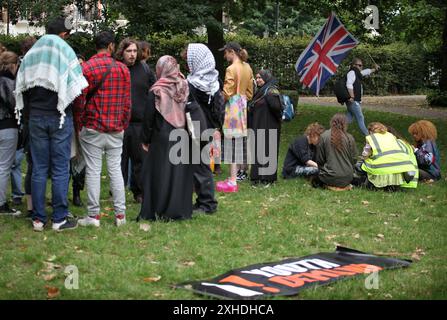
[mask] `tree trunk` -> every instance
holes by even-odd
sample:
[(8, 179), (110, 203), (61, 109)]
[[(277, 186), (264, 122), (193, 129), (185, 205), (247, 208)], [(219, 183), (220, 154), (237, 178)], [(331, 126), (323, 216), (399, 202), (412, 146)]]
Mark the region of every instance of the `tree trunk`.
[(439, 89), (442, 91), (447, 91), (447, 6), (445, 10), (444, 26), (442, 38), (441, 57), (442, 61), (441, 74), (439, 85)]
[(217, 11), (213, 15), (213, 19), (207, 23), (208, 46), (212, 52), (215, 58), (216, 62), (216, 68), (219, 72), (220, 77), (223, 81), (225, 75), (224, 64), (223, 52), (217, 50), (225, 45), (224, 38), (224, 34), (222, 22), (223, 16), (223, 11), (222, 7), (215, 10)]

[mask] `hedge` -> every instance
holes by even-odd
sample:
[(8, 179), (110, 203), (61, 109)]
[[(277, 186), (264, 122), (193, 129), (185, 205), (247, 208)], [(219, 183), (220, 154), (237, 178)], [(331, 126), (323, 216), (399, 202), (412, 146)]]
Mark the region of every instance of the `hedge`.
[[(366, 67), (373, 66), (370, 55), (381, 68), (379, 72), (364, 80), (364, 93), (376, 95), (395, 94), (412, 94), (424, 92), (434, 84), (430, 82), (430, 74), (434, 72), (429, 67), (428, 61), (433, 54), (425, 52), (422, 48), (416, 45), (410, 45), (403, 43), (394, 43), (377, 47), (361, 44), (351, 51), (339, 67), (336, 76), (331, 78), (320, 93), (322, 95), (332, 95), (332, 88), (335, 81), (346, 73), (349, 68), (349, 64), (353, 57), (360, 57)], [(302, 91), (294, 66), (299, 55), (310, 42), (310, 38), (295, 37), (261, 38), (253, 36), (227, 36), (226, 40), (238, 41), (249, 53), (249, 61), (254, 71), (264, 68), (272, 69), (273, 74), (278, 78), (281, 89), (295, 90), (305, 94), (310, 92), (306, 90)], [(151, 35), (146, 38), (152, 45), (152, 51), (153, 57), (149, 60), (150, 64), (155, 65), (157, 59), (162, 55), (168, 54), (179, 57), (181, 51), (189, 42), (201, 42), (206, 43), (206, 37), (190, 37), (183, 35), (167, 38), (155, 35)], [(84, 55), (88, 58), (95, 53), (94, 46), (90, 35), (78, 33), (71, 36), (67, 41), (72, 45), (76, 52)], [(18, 51), (19, 46), (18, 42), (24, 37), (8, 37), (0, 34), (0, 42), (12, 50)], [(184, 61), (180, 61), (184, 69)]]

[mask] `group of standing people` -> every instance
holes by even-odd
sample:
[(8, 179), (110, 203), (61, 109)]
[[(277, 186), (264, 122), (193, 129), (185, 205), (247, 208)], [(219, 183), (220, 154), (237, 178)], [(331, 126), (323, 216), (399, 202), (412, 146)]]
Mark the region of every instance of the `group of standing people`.
[[(180, 55), (186, 60), (189, 73), (186, 78), (180, 71), (178, 61), (172, 56), (161, 56), (153, 72), (146, 62), (150, 54), (150, 45), (130, 38), (122, 40), (115, 51), (115, 36), (104, 30), (95, 37), (96, 54), (87, 61), (77, 55), (65, 40), (69, 33), (63, 18), (58, 18), (47, 25), (47, 33), (29, 47), (20, 61), (16, 54), (7, 51), (0, 54), (0, 96), (2, 100), (0, 111), (0, 167), (0, 213), (18, 215), (18, 211), (9, 207), (6, 198), (6, 186), (19, 142), (19, 123), (26, 137), (28, 170), (25, 190), (29, 197), (28, 207), (34, 230), (42, 231), (48, 220), (45, 209), (47, 178), (52, 178), (52, 229), (61, 231), (83, 226), (100, 226), (100, 198), (102, 159), (105, 154), (116, 225), (126, 224), (125, 186), (129, 183), (135, 200), (141, 207), (137, 220), (181, 220), (191, 218), (193, 212), (211, 214), (217, 211), (215, 192), (238, 192), (238, 182), (250, 178), (253, 184), (269, 185), (277, 180), (277, 167), (283, 106), (276, 79), (269, 70), (259, 70), (255, 75), (248, 62), (248, 53), (236, 42), (229, 42), (221, 50), (229, 64), (222, 82), (216, 69), (214, 56), (204, 44), (190, 43)], [(381, 187), (395, 185), (413, 187), (418, 179), (440, 179), (439, 152), (436, 146), (436, 128), (428, 121), (417, 122), (408, 129), (416, 141), (416, 150), (384, 124), (374, 123), (364, 128), (360, 104), (362, 91), (361, 79), (379, 68), (362, 71), (361, 60), (355, 59), (347, 78), (347, 88), (352, 98), (347, 103), (348, 115), (337, 114), (331, 119), (329, 131), (317, 123), (309, 125), (304, 135), (292, 143), (286, 156), (282, 173), (284, 178), (301, 176), (312, 177), (312, 185), (346, 188), (353, 184)], [(79, 220), (70, 218), (67, 199), (70, 174), (73, 178), (73, 202), (81, 206), (79, 194), (84, 176), (87, 187), (87, 214)], [(362, 162), (358, 163), (355, 139), (346, 131), (352, 116), (356, 118), (367, 142), (362, 154)], [(230, 166), (229, 178), (215, 185), (210, 163), (216, 155)], [(194, 139), (194, 123), (199, 124), (201, 132), (211, 130), (212, 134), (208, 142)], [(186, 151), (186, 161), (174, 162), (172, 156), (180, 142), (182, 152)], [(201, 155), (199, 163), (192, 162), (192, 147), (197, 142)], [(266, 159), (270, 153), (274, 154), (273, 168), (267, 175), (262, 172), (269, 164)], [(248, 174), (248, 152), (254, 157)], [(172, 135), (181, 139), (173, 142)], [(192, 201), (194, 191), (198, 196)]]

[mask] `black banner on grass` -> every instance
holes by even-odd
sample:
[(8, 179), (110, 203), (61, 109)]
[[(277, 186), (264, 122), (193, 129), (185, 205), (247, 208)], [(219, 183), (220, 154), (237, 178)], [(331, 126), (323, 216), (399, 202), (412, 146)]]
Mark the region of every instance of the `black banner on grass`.
[(412, 260), (404, 260), (386, 257), (381, 257), (342, 247), (338, 247), (334, 253), (320, 253), (300, 258), (291, 258), (277, 262), (257, 264), (230, 271), (211, 280), (183, 283), (175, 287), (191, 290), (197, 293), (225, 299), (263, 299), (270, 296), (294, 295), (307, 287), (323, 285), (354, 276), (376, 272), (385, 269), (391, 269), (410, 266)]

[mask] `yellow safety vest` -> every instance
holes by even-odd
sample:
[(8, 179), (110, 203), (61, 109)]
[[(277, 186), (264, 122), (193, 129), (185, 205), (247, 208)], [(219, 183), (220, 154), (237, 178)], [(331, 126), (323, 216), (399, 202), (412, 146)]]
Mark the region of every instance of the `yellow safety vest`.
[(367, 159), (366, 159), (362, 165), (362, 169), (369, 174), (377, 175), (392, 174), (413, 171), (417, 171), (417, 167), (415, 168), (414, 164), (411, 160), (406, 147), (402, 144), (399, 144), (395, 136), (388, 132), (384, 134), (371, 134), (365, 138), (372, 149), (372, 155)]
[(409, 154), (410, 159), (413, 164), (415, 168), (415, 176), (412, 181), (408, 183), (404, 182), (401, 186), (401, 187), (408, 188), (417, 188), (418, 183), (419, 173), (416, 156), (415, 157), (414, 151), (411, 145), (404, 141), (397, 138), (397, 142), (402, 146), (404, 146), (407, 151), (408, 156)]

